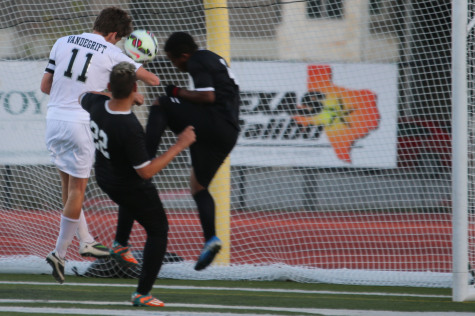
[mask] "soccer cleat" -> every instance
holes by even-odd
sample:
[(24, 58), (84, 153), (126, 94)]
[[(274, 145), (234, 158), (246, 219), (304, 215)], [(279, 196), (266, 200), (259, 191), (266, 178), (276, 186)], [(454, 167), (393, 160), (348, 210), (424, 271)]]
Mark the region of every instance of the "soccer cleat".
[(222, 246), (222, 242), (221, 241), (218, 237), (214, 236), (206, 242), (203, 248), (195, 266), (194, 269), (198, 271), (201, 270), (205, 269), (214, 259), (216, 255), (220, 250)]
[(136, 292), (132, 294), (132, 302), (133, 306), (141, 306), (158, 307), (162, 307), (166, 305), (161, 301), (150, 295), (151, 294), (146, 295), (142, 295), (137, 292)]
[(80, 245), (79, 252), (81, 256), (86, 257), (105, 258), (110, 257), (110, 253), (109, 248), (96, 241), (95, 241), (91, 243), (85, 243), (81, 242)]
[(110, 254), (119, 264), (123, 266), (130, 267), (138, 266), (138, 263), (130, 251), (128, 246), (125, 246), (125, 247), (118, 243), (119, 242), (114, 241), (112, 247), (112, 249), (110, 249)]
[(61, 284), (63, 283), (65, 278), (64, 275), (65, 260), (63, 259), (62, 259), (53, 252), (50, 252), (46, 258), (46, 262), (51, 265), (52, 269), (53, 267), (52, 274), (53, 276), (56, 280), (58, 282)]

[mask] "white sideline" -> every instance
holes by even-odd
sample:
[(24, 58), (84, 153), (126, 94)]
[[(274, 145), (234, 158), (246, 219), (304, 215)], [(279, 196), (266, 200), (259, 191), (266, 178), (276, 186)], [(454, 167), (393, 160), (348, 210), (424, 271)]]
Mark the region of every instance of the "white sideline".
[[(356, 295), (379, 296), (389, 296), (412, 297), (443, 298), (451, 298), (450, 295), (415, 294), (401, 293), (368, 292), (329, 291), (310, 290), (288, 289), (280, 289), (258, 288), (210, 287), (192, 286), (154, 285), (154, 289), (159, 289), (198, 290), (210, 290), (214, 291), (218, 290), (223, 291), (234, 291), (257, 292), (294, 293), (309, 294), (320, 294), (343, 295)], [(137, 284), (121, 284), (99, 283), (79, 283), (66, 283), (60, 286), (73, 286), (106, 287), (126, 287), (135, 288)], [(59, 285), (55, 282), (40, 282), (18, 281), (0, 281), (0, 284), (11, 284), (34, 285)], [(0, 303), (4, 300), (0, 299)]]
[[(237, 312), (201, 312), (197, 311), (193, 312), (165, 311), (162, 309), (145, 310), (141, 309), (133, 309), (134, 316), (164, 315), (177, 316), (194, 316), (211, 315), (216, 316), (220, 315), (233, 316), (276, 315), (269, 313), (276, 312), (285, 312), (314, 315), (339, 316), (343, 315), (350, 316), (444, 316), (452, 315), (461, 316), (473, 316), (475, 313), (459, 312), (404, 312), (334, 309), (302, 308), (269, 307), (255, 306), (236, 306), (201, 304), (190, 304), (166, 303), (166, 307), (204, 309), (224, 309)], [(34, 303), (51, 304), (71, 304), (77, 307), (71, 308), (45, 307), (36, 307), (0, 306), (0, 312), (12, 312), (30, 314), (36, 314), (41, 313), (50, 314), (73, 315), (106, 315), (129, 316), (132, 310), (126, 310), (83, 308), (78, 308), (77, 306), (86, 305), (95, 306), (131, 306), (129, 301), (118, 302), (102, 301), (73, 301), (51, 300), (0, 299), (0, 304), (30, 304)], [(425, 297), (450, 298), (450, 296), (440, 295), (430, 295), (395, 293), (350, 292), (326, 291), (272, 289), (219, 287), (181, 286), (171, 286), (157, 285), (153, 288), (162, 289), (186, 289), (237, 291), (244, 291), (253, 292), (257, 291), (270, 292), (287, 292), (311, 294), (356, 295), (381, 295), (411, 297)], [(0, 281), (0, 284), (51, 285), (65, 286), (124, 287), (134, 288), (136, 284), (84, 283), (70, 283), (59, 285), (55, 282)], [(250, 310), (252, 313), (239, 313), (238, 310)], [(252, 311), (268, 312), (265, 314), (253, 314)]]
[[(247, 310), (262, 311), (291, 312), (309, 314), (316, 314), (328, 316), (339, 316), (343, 315), (350, 316), (446, 316), (452, 315), (461, 316), (473, 316), (474, 314), (470, 312), (404, 312), (382, 311), (358, 310), (336, 309), (298, 308), (262, 307), (252, 306), (236, 306), (218, 305), (196, 304), (167, 304), (168, 307), (195, 308), (212, 309)], [(0, 306), (0, 312), (12, 312), (33, 314), (34, 313), (42, 313), (68, 315), (101, 315), (124, 316), (129, 316), (132, 310), (93, 309), (89, 308), (85, 309), (77, 308), (58, 308), (40, 307), (36, 308), (30, 307), (4, 306)], [(272, 314), (231, 313), (197, 312), (177, 312), (165, 311), (161, 308), (152, 310), (133, 309), (133, 316), (166, 315), (172, 315), (195, 316), (202, 315), (253, 316), (274, 315)], [(58, 301), (36, 300), (12, 300), (12, 303), (35, 303), (39, 302), (44, 303), (58, 303)], [(128, 305), (131, 303), (105, 302), (90, 302), (88, 303), (99, 305)], [(80, 304), (84, 304), (87, 302), (75, 301), (60, 301), (61, 303)]]

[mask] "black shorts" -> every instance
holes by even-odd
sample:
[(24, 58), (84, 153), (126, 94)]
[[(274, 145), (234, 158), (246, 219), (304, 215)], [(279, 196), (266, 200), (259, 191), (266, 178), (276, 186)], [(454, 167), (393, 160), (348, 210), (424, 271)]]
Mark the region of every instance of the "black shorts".
[(111, 186), (106, 182), (99, 178), (97, 180), (99, 186), (116, 204), (120, 205), (122, 209), (126, 211), (148, 231), (155, 229), (152, 227), (168, 227), (167, 218), (156, 188), (151, 181), (145, 180), (138, 184), (134, 184), (127, 187), (120, 188)]
[(178, 134), (191, 124), (194, 127), (196, 135), (196, 142), (190, 146), (190, 152), (193, 169), (199, 184), (207, 188), (219, 168), (226, 158), (231, 152), (237, 141), (239, 131), (225, 116), (210, 105), (204, 105), (194, 104), (181, 100), (177, 103), (172, 101), (169, 97), (164, 96), (159, 99), (160, 106), (166, 115), (169, 128), (176, 134)]

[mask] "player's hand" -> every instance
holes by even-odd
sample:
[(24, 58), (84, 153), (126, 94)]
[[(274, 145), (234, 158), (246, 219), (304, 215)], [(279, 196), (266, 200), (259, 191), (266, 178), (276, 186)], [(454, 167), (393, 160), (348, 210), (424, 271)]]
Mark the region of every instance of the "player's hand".
[(134, 104), (137, 105), (142, 105), (144, 102), (144, 96), (141, 94), (136, 92), (134, 95)]
[(177, 144), (183, 147), (183, 149), (188, 147), (196, 141), (196, 135), (194, 131), (194, 127), (192, 126), (187, 126), (178, 136)]
[(178, 93), (180, 89), (180, 88), (174, 85), (167, 85), (165, 88), (166, 95), (169, 97), (178, 97)]

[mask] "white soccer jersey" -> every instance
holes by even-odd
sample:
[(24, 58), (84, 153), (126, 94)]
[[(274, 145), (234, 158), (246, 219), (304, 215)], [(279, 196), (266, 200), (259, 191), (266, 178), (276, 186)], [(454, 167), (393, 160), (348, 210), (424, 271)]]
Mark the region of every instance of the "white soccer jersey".
[(47, 119), (53, 119), (78, 122), (89, 122), (89, 113), (84, 110), (78, 102), (78, 97), (83, 93), (87, 91), (102, 91), (106, 89), (113, 66), (123, 61), (129, 62), (135, 65), (137, 70), (142, 64), (135, 62), (121, 51), (118, 47), (106, 41), (103, 36), (91, 33), (84, 33), (80, 35), (72, 35), (63, 37), (57, 40), (51, 50), (48, 64), (45, 71), (53, 74), (53, 83), (48, 104)]

